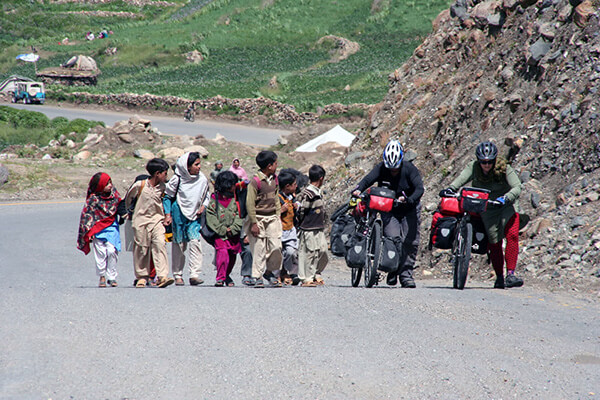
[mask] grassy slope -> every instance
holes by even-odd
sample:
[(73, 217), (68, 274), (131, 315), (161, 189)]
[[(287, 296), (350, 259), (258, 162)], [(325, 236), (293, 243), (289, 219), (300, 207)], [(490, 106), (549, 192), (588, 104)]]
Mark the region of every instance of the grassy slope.
[[(101, 6), (59, 5), (45, 5), (43, 14), (39, 13), (40, 5), (15, 6), (16, 12), (10, 15), (13, 21), (28, 14), (45, 20), (44, 28), (18, 29), (14, 22), (8, 29), (4, 28), (8, 5), (3, 5), (5, 13), (0, 19), (0, 45), (4, 47), (0, 61), (0, 78), (15, 73), (33, 76), (32, 65), (17, 66), (13, 59), (17, 54), (28, 51), (27, 45), (35, 44), (43, 58), (39, 64), (40, 68), (57, 65), (77, 53), (91, 55), (96, 58), (102, 71), (98, 86), (90, 90), (99, 93), (130, 92), (176, 95), (191, 98), (203, 98), (218, 95), (241, 98), (262, 95), (295, 105), (302, 111), (333, 102), (349, 103), (360, 102), (373, 103), (381, 101), (387, 90), (387, 75), (401, 64), (430, 30), (430, 22), (440, 11), (448, 6), (448, 0), (409, 1), (403, 0), (380, 0), (378, 10), (371, 11), (372, 1), (366, 0), (218, 0), (198, 12), (202, 0), (191, 0), (190, 2), (178, 1), (182, 6), (162, 10), (149, 6), (139, 9), (118, 1)], [(361, 51), (344, 61), (334, 64), (327, 63), (330, 49), (325, 46), (315, 47), (315, 41), (328, 34), (341, 36), (360, 43)], [(143, 13), (145, 18), (131, 19), (76, 16), (65, 17), (64, 11), (85, 9), (121, 10)], [(108, 39), (89, 42), (79, 40), (88, 29), (98, 32), (106, 24), (116, 33)], [(193, 49), (202, 50), (210, 55), (201, 65), (183, 64), (181, 53)], [(55, 43), (65, 36), (79, 41), (74, 46), (61, 46)], [(115, 57), (104, 56), (103, 51), (109, 46), (116, 46), (119, 51)], [(268, 80), (277, 75), (279, 87), (275, 89), (268, 88)], [(349, 84), (352, 90), (342, 90)]]

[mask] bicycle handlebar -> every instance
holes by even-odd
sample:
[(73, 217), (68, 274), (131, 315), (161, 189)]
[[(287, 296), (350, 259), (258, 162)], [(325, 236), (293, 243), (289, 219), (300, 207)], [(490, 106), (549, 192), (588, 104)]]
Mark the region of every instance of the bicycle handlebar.
[[(501, 202), (496, 200), (488, 199), (487, 202), (488, 205), (497, 206), (504, 206), (505, 204)], [(447, 195), (441, 196), (439, 197), (454, 198), (460, 198), (460, 193), (456, 192), (452, 195)]]

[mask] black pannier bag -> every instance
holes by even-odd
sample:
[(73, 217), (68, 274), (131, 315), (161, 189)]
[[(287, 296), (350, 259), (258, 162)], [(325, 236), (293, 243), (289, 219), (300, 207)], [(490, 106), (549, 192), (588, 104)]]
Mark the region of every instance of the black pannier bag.
[(397, 271), (400, 255), (397, 250), (396, 246), (392, 238), (386, 237), (382, 237), (382, 244), (380, 258), (379, 270), (390, 273)]
[(457, 223), (457, 218), (453, 217), (445, 217), (440, 213), (435, 212), (432, 224), (430, 235), (430, 248), (433, 247), (441, 249), (451, 249), (453, 244)]
[(482, 220), (478, 218), (472, 218), (471, 221), (473, 229), (473, 234), (472, 241), (471, 252), (477, 254), (486, 254), (488, 247), (488, 240), (485, 228)]
[(336, 219), (333, 224), (331, 229), (330, 236), (331, 251), (333, 255), (340, 257), (345, 257), (347, 250), (348, 243), (355, 229), (355, 222), (353, 217), (347, 214), (343, 214)]
[(351, 268), (362, 268), (365, 266), (367, 251), (367, 237), (362, 234), (363, 233), (355, 232), (349, 242), (349, 244), (345, 258), (347, 266)]

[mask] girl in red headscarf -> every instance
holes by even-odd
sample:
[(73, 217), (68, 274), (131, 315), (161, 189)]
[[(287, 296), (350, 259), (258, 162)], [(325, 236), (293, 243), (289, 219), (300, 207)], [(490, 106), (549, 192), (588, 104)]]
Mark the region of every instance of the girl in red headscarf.
[(88, 188), (86, 201), (81, 214), (77, 247), (87, 255), (90, 251), (90, 242), (93, 247), (97, 270), (97, 274), (100, 278), (99, 287), (117, 286), (117, 272), (116, 267), (118, 259), (118, 254), (121, 249), (121, 244), (117, 214), (118, 206), (122, 201), (108, 174), (99, 172), (91, 178)]

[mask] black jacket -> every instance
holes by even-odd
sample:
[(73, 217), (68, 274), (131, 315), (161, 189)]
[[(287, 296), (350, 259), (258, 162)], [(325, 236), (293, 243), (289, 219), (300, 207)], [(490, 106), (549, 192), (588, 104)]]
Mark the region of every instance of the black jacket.
[(403, 213), (415, 207), (419, 202), (424, 192), (424, 188), (420, 172), (411, 162), (403, 161), (400, 168), (400, 173), (394, 177), (391, 174), (390, 170), (385, 167), (383, 161), (378, 164), (360, 181), (356, 189), (362, 192), (376, 183), (379, 186), (387, 187), (395, 191), (397, 198), (405, 194), (408, 203), (395, 208), (393, 212)]

